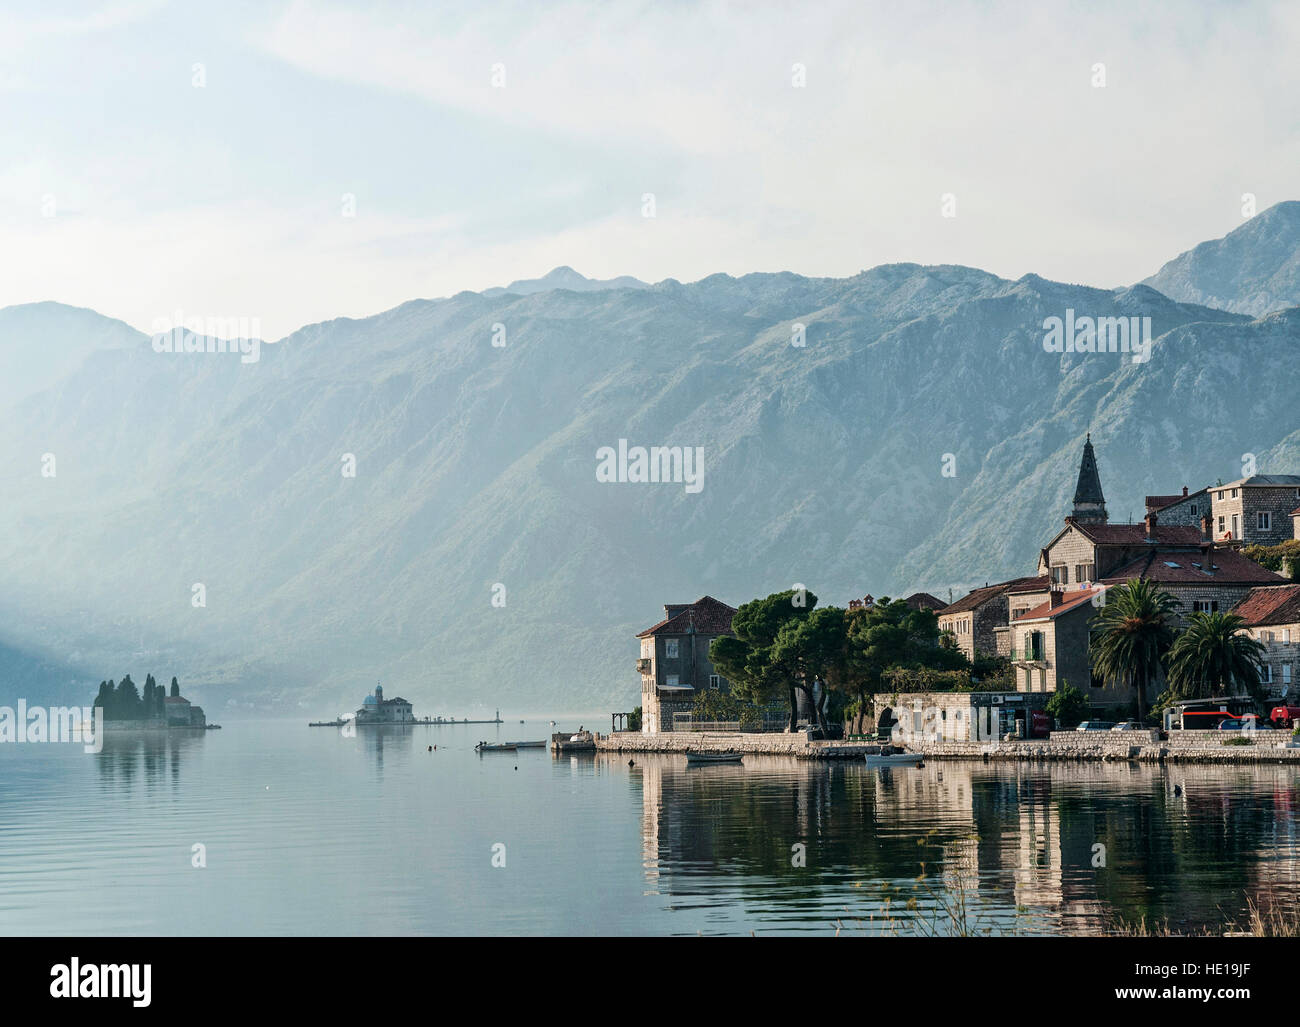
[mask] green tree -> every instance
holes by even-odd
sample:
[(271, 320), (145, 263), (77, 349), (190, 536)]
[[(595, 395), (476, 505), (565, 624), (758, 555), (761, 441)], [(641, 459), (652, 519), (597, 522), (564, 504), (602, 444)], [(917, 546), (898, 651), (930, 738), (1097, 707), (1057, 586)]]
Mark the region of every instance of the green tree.
[(179, 688), (177, 679), (174, 675), (170, 684), (170, 697), (175, 698), (180, 697)]
[(1244, 691), (1256, 696), (1260, 695), (1260, 681), (1264, 648), (1260, 643), (1241, 632), (1245, 621), (1233, 613), (1192, 613), (1185, 630), (1175, 639), (1168, 656), (1168, 682), (1170, 691), (1182, 699), (1204, 698)]
[(1089, 703), (1086, 695), (1079, 689), (1069, 684), (1068, 680), (1062, 679), (1053, 693), (1048, 699), (1045, 706), (1046, 712), (1052, 716), (1057, 724), (1066, 728), (1076, 726), (1088, 716)]
[(116, 711), (118, 719), (131, 720), (141, 719), (143, 711), (142, 700), (136, 685), (127, 674), (117, 686), (115, 691)]
[(903, 601), (883, 597), (874, 607), (851, 610), (848, 614), (847, 690), (856, 694), (860, 708), (866, 709), (866, 696), (894, 690), (893, 682), (908, 671), (969, 671), (971, 666), (965, 656), (954, 647), (945, 644), (937, 625), (937, 618), (932, 610), (914, 610)]
[(1177, 603), (1173, 596), (1144, 579), (1135, 579), (1105, 592), (1105, 603), (1090, 623), (1090, 651), (1093, 670), (1106, 680), (1132, 687), (1136, 691), (1139, 721), (1146, 718), (1147, 690), (1160, 676), (1164, 659), (1174, 640), (1173, 624)]
[[(798, 691), (803, 693), (823, 735), (827, 730), (825, 708), (832, 681), (843, 681), (846, 646), (846, 617), (843, 608), (826, 607), (811, 611), (807, 616), (787, 620), (781, 628), (770, 651), (772, 664), (791, 680)], [(819, 681), (822, 685), (820, 697), (815, 694), (815, 686)]]
[(739, 698), (760, 706), (771, 701), (784, 691), (789, 701), (791, 731), (797, 727), (796, 676), (798, 668), (774, 657), (773, 651), (779, 634), (788, 623), (806, 618), (816, 605), (817, 597), (808, 590), (787, 590), (740, 605), (732, 621), (733, 636), (722, 636), (711, 642), (709, 656), (714, 668), (731, 682), (733, 692)]

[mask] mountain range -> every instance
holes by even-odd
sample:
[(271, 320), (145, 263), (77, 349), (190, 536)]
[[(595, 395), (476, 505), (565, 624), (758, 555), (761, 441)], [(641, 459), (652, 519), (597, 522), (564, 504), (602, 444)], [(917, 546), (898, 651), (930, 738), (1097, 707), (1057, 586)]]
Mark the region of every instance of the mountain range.
[[(0, 692), (63, 694), (109, 676), (178, 676), (211, 713), (226, 705), (333, 713), (354, 707), (377, 679), (425, 713), (629, 709), (639, 701), (634, 633), (662, 618), (662, 606), (712, 595), (733, 605), (800, 582), (830, 602), (924, 589), (940, 595), (1033, 570), (1039, 549), (1068, 512), (1084, 434), (1091, 431), (1112, 520), (1142, 517), (1142, 497), (1239, 477), (1248, 454), (1262, 473), (1300, 471), (1300, 426), (1293, 414), (1300, 338), (1300, 203), (1264, 210), (1223, 239), (1182, 254), (1141, 285), (1107, 290), (1025, 276), (1013, 282), (970, 267), (890, 264), (838, 280), (785, 273), (712, 276), (696, 282), (591, 281), (564, 267), (540, 279), (308, 326), (262, 348), (255, 363), (225, 352), (157, 353), (147, 337), (111, 319), (51, 303), (0, 309), (0, 367), (23, 369), (0, 397)], [(1149, 360), (1121, 352), (1052, 352), (1044, 343), (1049, 318), (1150, 318)], [(702, 485), (597, 480), (599, 449), (688, 446), (701, 454)]]

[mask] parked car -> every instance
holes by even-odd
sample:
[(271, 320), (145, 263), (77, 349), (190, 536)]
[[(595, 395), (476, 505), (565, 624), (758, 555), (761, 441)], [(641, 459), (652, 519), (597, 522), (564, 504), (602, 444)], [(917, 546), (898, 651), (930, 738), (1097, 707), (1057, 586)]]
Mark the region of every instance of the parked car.
[(1114, 732), (1135, 731), (1148, 730), (1138, 720), (1127, 720), (1116, 724), (1109, 729)]
[(1116, 726), (1113, 722), (1094, 720), (1080, 722), (1076, 730), (1080, 732), (1099, 731), (1107, 731)]
[(1242, 716), (1226, 718), (1219, 723), (1218, 730), (1272, 729), (1274, 725), (1270, 721), (1261, 719), (1254, 715), (1246, 715)]

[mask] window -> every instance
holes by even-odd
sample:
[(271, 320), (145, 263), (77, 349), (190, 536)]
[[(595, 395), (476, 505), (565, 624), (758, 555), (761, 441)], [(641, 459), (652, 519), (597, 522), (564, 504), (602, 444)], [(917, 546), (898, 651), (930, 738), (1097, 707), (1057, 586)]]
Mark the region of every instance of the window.
[(666, 675), (665, 685), (669, 687), (676, 687), (679, 683), (679, 678), (677, 674)]
[(1238, 498), (1238, 489), (1231, 489), (1231, 498), (1235, 499)]
[(1196, 517), (1198, 513), (1198, 504), (1190, 504), (1190, 514), (1192, 517)]
[(1292, 674), (1292, 664), (1283, 664), (1281, 668), (1282, 678), (1282, 684), (1291, 684)]
[(1051, 581), (1054, 583), (1068, 583), (1068, 570), (1066, 566), (1062, 565), (1053, 565), (1051, 568)]
[(1264, 684), (1271, 684), (1273, 680), (1272, 666), (1268, 664), (1264, 664), (1263, 671), (1262, 680)]
[(1221, 533), (1225, 531), (1225, 517), (1221, 515), (1218, 518), (1218, 531)]
[(1198, 613), (1206, 613), (1217, 612), (1218, 608), (1218, 604), (1217, 600), (1193, 600), (1193, 612)]
[(1224, 501), (1224, 492), (1220, 490), (1217, 494), (1217, 501)]
[(1285, 628), (1282, 632), (1282, 641), (1287, 644), (1290, 644), (1291, 640), (1291, 632), (1289, 628)]
[(679, 639), (667, 639), (665, 642), (665, 657), (668, 659), (677, 659), (679, 656)]
[(1094, 564), (1075, 564), (1075, 580), (1080, 583), (1094, 580)]
[(716, 690), (720, 688), (720, 675), (709, 675), (709, 688)]
[(1265, 511), (1257, 511), (1257, 529), (1261, 531), (1267, 531), (1271, 530), (1271, 512)]

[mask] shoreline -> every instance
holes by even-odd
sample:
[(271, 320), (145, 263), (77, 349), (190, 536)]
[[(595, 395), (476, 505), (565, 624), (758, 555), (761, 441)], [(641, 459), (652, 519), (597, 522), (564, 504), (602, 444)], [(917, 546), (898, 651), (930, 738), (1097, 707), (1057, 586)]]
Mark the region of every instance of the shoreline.
[(810, 741), (804, 733), (667, 733), (652, 735), (628, 732), (597, 735), (596, 752), (683, 754), (688, 750), (709, 752), (736, 751), (748, 755), (788, 756), (805, 760), (858, 760), (886, 749), (918, 753), (927, 760), (960, 760), (1046, 762), (1119, 762), (1227, 764), (1300, 764), (1300, 748), (1285, 747), (1290, 735), (1260, 744), (1226, 746), (1209, 731), (1210, 737), (1161, 742), (1152, 740), (1136, 744), (1129, 738), (1071, 738), (1072, 732), (1058, 732), (1053, 738), (994, 742), (924, 741), (918, 745), (892, 746), (888, 744)]

